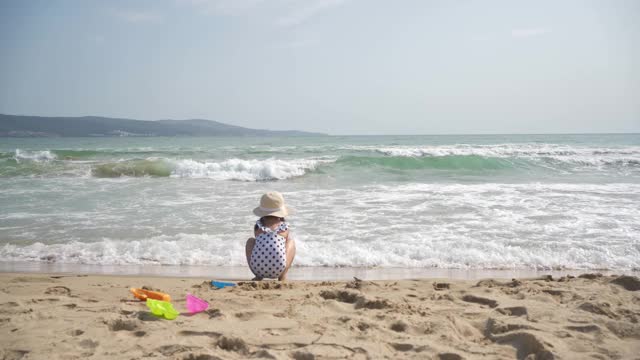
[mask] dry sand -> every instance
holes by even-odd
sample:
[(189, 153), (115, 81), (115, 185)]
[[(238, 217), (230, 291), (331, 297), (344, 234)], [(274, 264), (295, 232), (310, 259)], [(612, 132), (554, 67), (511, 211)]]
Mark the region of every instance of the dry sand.
[[(233, 288), (213, 290), (205, 279), (2, 273), (0, 277), (0, 358), (7, 359), (222, 359), (269, 358), (284, 359), (365, 358), (468, 359), (640, 359), (640, 281), (635, 277), (598, 276), (528, 279), (505, 281), (488, 280), (478, 281), (427, 280), (326, 282), (244, 282)], [(157, 318), (149, 313), (144, 303), (133, 300), (127, 288), (147, 286), (170, 293), (178, 310), (185, 311), (184, 295), (189, 292), (211, 302), (211, 310), (191, 316), (184, 314), (172, 321)]]

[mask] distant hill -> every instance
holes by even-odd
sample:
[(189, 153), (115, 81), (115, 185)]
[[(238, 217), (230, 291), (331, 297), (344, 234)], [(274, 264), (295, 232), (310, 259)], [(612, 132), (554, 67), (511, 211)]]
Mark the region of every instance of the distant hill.
[(210, 120), (193, 119), (189, 120), (164, 120), (150, 121), (89, 116), (83, 117), (47, 117), (8, 115), (0, 114), (0, 137), (101, 137), (124, 136), (324, 136), (325, 134), (297, 131), (277, 131), (253, 129), (230, 125)]

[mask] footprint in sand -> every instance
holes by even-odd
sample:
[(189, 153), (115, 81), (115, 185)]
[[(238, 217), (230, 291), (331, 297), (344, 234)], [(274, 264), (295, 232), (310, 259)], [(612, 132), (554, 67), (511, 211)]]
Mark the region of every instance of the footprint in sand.
[(220, 309), (212, 309), (214, 308), (205, 311), (205, 312), (209, 317), (209, 319), (220, 317), (224, 316), (223, 315)]
[(183, 330), (178, 333), (178, 334), (184, 336), (204, 336), (217, 338), (221, 336), (221, 334), (217, 332), (211, 331), (199, 331), (187, 330)]
[(587, 274), (582, 274), (577, 277), (579, 278), (593, 280), (599, 278), (603, 276), (601, 273), (585, 273)]
[(359, 322), (356, 326), (359, 330), (364, 332), (370, 328), (371, 328), (371, 325), (365, 322)]
[(438, 355), (438, 359), (441, 360), (460, 360), (464, 359), (460, 355), (453, 353), (441, 353), (439, 354)]
[(313, 360), (316, 358), (315, 357), (312, 353), (300, 351), (296, 351), (296, 352), (291, 353), (291, 357), (296, 360)]
[(598, 315), (605, 316), (612, 319), (617, 319), (620, 317), (616, 313), (612, 311), (610, 305), (607, 303), (594, 303), (586, 302), (577, 307), (578, 309)]
[(617, 321), (610, 321), (606, 323), (606, 328), (617, 336), (621, 338), (625, 338), (640, 339), (640, 325), (636, 324), (630, 324), (625, 322)]
[(193, 346), (188, 346), (177, 344), (172, 344), (168, 345), (164, 345), (159, 347), (154, 350), (158, 352), (162, 355), (166, 357), (172, 356), (176, 354), (189, 351), (199, 350), (203, 349), (201, 347)]
[(0, 355), (2, 355), (2, 359), (7, 360), (19, 360), (24, 358), (29, 352), (30, 351), (24, 350), (3, 350), (5, 351), (0, 351)]
[(355, 303), (363, 297), (363, 296), (356, 292), (351, 291), (339, 290), (323, 290), (318, 294), (323, 298), (327, 300), (334, 300), (346, 303), (351, 303), (351, 304)]
[(611, 281), (611, 283), (619, 285), (629, 291), (639, 291), (640, 289), (640, 280), (638, 277), (632, 276), (622, 275), (624, 276), (620, 276), (615, 279)]
[(370, 300), (366, 298), (362, 295), (356, 292), (351, 291), (339, 290), (323, 290), (318, 294), (323, 298), (329, 300), (335, 300), (341, 302), (352, 304), (355, 304), (355, 308), (358, 309), (364, 308), (367, 309), (382, 309), (392, 307), (388, 300), (384, 299), (380, 299)]
[(62, 286), (53, 286), (55, 287), (50, 287), (45, 290), (45, 294), (63, 296), (70, 296), (71, 292), (71, 291), (68, 287)]
[(79, 342), (79, 346), (85, 349), (94, 349), (100, 344), (98, 343), (100, 342), (89, 339), (85, 339)]
[(518, 306), (514, 307), (510, 307), (500, 308), (496, 309), (496, 311), (504, 315), (511, 316), (524, 316), (528, 314), (528, 311), (526, 307), (521, 306)]
[(355, 307), (357, 309), (363, 308), (368, 309), (382, 309), (389, 308), (391, 307), (391, 303), (387, 300), (385, 299), (381, 299), (369, 300), (365, 298), (363, 298), (356, 302)]
[(584, 333), (597, 332), (601, 330), (597, 325), (586, 325), (584, 326), (566, 326), (566, 329), (573, 331), (576, 331)]
[(254, 358), (275, 359), (277, 358), (266, 350), (262, 349), (257, 351), (256, 351), (251, 354), (251, 357)]
[(49, 303), (56, 302), (60, 301), (60, 299), (54, 298), (41, 298), (39, 299), (32, 299), (31, 302), (34, 303), (38, 304), (39, 303)]
[(494, 341), (499, 344), (511, 344), (516, 350), (516, 355), (518, 359), (527, 359), (531, 358), (533, 359), (548, 360), (555, 359), (554, 354), (547, 348), (552, 346), (549, 344), (545, 344), (533, 334), (525, 332), (516, 332), (493, 338)]
[(551, 344), (544, 342), (533, 334), (521, 330), (536, 330), (528, 325), (520, 324), (514, 324), (504, 323), (490, 317), (487, 322), (485, 331), (489, 339), (499, 344), (508, 344), (512, 346), (516, 349), (518, 359), (525, 359), (532, 358), (546, 360), (555, 358), (554, 354), (548, 349), (554, 347)]
[[(319, 343), (317, 342), (313, 344), (309, 344), (304, 350), (298, 350), (299, 354), (297, 356), (304, 358), (310, 355), (315, 359), (366, 359), (371, 358), (368, 354), (366, 350), (360, 347), (355, 347), (334, 343)], [(294, 356), (295, 352), (290, 355)]]
[(83, 332), (85, 331), (78, 329), (73, 330), (69, 331), (69, 335), (74, 336), (79, 336), (85, 333)]
[(562, 297), (564, 294), (568, 292), (569, 291), (564, 290), (552, 289), (542, 289), (541, 291), (545, 293), (549, 294), (553, 296), (558, 296)]
[(450, 284), (448, 283), (442, 283), (434, 282), (433, 285), (434, 290), (438, 291), (450, 289)]
[(217, 347), (222, 349), (228, 351), (236, 352), (244, 355), (248, 353), (249, 351), (248, 347), (246, 343), (243, 339), (239, 338), (225, 336), (221, 336), (216, 343)]
[(397, 351), (404, 352), (410, 351), (414, 349), (414, 347), (412, 344), (402, 343), (390, 343), (389, 345)]
[(486, 305), (492, 308), (494, 308), (498, 306), (498, 302), (494, 300), (477, 296), (469, 294), (468, 295), (464, 295), (462, 298), (463, 301), (468, 302), (477, 303), (482, 305)]
[(0, 314), (14, 315), (21, 314), (25, 314), (33, 312), (33, 309), (29, 308), (25, 308), (16, 302), (8, 302), (6, 303), (0, 304)]
[(213, 355), (207, 354), (200, 354), (196, 355), (192, 354), (190, 354), (183, 358), (183, 360), (224, 360), (221, 358)]
[(116, 319), (106, 322), (106, 323), (110, 331), (133, 331), (138, 328), (136, 322), (128, 320)]
[(502, 322), (493, 318), (488, 318), (485, 329), (488, 334), (492, 335), (496, 335), (506, 333), (511, 331), (527, 329), (533, 329), (530, 325), (520, 324), (506, 323)]
[(408, 326), (408, 324), (407, 324), (401, 320), (400, 320), (393, 322), (390, 327), (391, 329), (392, 330), (398, 332), (404, 332), (407, 330)]
[(258, 313), (256, 312), (239, 312), (235, 314), (235, 317), (241, 320), (246, 321), (253, 319)]

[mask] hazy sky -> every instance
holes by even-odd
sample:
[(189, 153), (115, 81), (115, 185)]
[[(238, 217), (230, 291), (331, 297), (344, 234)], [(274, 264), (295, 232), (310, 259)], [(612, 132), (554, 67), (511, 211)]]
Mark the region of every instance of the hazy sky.
[(144, 119), (167, 119), (206, 118), (246, 127), (319, 131), (334, 134), (395, 134), (569, 132), (640, 132), (640, 1), (587, 1), (339, 0), (182, 0), (116, 1), (0, 0), (0, 113), (55, 116), (95, 115)]

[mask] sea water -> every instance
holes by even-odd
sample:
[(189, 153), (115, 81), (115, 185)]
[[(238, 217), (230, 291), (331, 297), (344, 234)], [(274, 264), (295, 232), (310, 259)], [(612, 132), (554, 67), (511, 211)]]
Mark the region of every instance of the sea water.
[(297, 244), (296, 266), (469, 269), (594, 269), (635, 271), (640, 269), (640, 134), (602, 135), (377, 136), (348, 136), (265, 138), (0, 138), (0, 260), (54, 264), (245, 266), (244, 245), (257, 218), (251, 212), (265, 191), (279, 190), (296, 213), (289, 218)]

